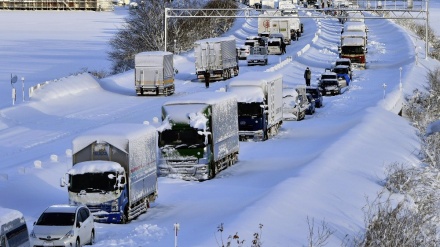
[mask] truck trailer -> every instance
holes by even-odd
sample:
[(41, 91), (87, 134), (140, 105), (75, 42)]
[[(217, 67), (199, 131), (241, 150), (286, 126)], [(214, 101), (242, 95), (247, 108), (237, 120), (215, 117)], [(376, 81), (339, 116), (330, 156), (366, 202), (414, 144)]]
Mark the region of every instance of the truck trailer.
[(155, 201), (158, 194), (157, 181), (157, 131), (154, 127), (141, 124), (110, 124), (85, 132), (73, 140), (73, 166), (61, 180), (61, 186), (67, 186), (70, 204), (84, 204), (89, 208), (94, 216), (95, 221), (103, 223), (126, 223), (147, 211), (150, 203)]
[(161, 94), (169, 95), (173, 94), (175, 90), (174, 79), (173, 55), (171, 52), (155, 51), (148, 51), (146, 52), (142, 52), (135, 55), (135, 87), (137, 95), (152, 94), (158, 95)]
[(204, 79), (206, 73), (210, 73), (210, 79), (215, 80), (225, 80), (238, 75), (239, 71), (238, 55), (236, 48), (236, 40), (232, 37), (218, 37), (216, 38), (210, 38), (197, 41), (194, 44), (195, 67), (196, 73), (198, 79)]
[(257, 140), (266, 140), (270, 137), (276, 135), (283, 121), (283, 80), (282, 75), (274, 72), (248, 72), (237, 78), (235, 78), (227, 85), (227, 92), (231, 92), (237, 96), (238, 104), (238, 119), (240, 140), (246, 140), (250, 139)]
[(159, 176), (165, 176), (187, 180), (195, 180), (202, 181), (213, 178), (220, 171), (235, 163), (238, 159), (239, 147), (237, 103), (236, 97), (232, 94), (224, 92), (204, 92), (185, 96), (173, 101), (166, 102), (162, 107), (162, 125), (158, 128), (159, 134), (159, 141), (160, 157), (158, 167)]

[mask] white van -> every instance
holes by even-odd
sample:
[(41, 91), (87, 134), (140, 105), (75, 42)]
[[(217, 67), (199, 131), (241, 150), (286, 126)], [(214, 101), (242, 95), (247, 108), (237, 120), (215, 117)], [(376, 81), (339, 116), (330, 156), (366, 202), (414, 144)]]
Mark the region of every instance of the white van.
[(281, 46), (281, 42), (284, 42), (277, 38), (272, 38), (268, 40), (268, 54), (273, 55), (281, 55), (282, 53)]
[(26, 222), (21, 212), (11, 209), (4, 208), (0, 208), (0, 247), (30, 247), (29, 235), (27, 227)]

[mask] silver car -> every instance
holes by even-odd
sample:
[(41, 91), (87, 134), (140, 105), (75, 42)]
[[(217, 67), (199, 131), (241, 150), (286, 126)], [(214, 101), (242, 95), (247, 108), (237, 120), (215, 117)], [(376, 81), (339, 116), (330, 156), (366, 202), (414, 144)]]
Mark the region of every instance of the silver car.
[(49, 207), (45, 210), (34, 224), (31, 234), (30, 233), (32, 246), (70, 246), (79, 247), (86, 244), (94, 244), (95, 238), (94, 220), (92, 215), (87, 207), (83, 205), (54, 205)]

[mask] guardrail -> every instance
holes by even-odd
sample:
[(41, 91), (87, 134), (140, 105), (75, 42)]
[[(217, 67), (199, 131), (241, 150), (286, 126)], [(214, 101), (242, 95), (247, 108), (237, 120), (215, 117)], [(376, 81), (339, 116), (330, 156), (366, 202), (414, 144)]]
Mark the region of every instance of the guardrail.
[(49, 83), (49, 81), (45, 81), (47, 82), (40, 83), (36, 85), (31, 87), (27, 90), (29, 90), (28, 94), (30, 99), (32, 96), (34, 91), (40, 88)]

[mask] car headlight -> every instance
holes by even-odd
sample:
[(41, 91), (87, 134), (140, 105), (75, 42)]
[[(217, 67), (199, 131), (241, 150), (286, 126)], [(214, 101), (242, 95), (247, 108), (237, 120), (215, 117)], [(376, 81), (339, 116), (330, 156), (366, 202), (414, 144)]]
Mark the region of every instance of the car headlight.
[(74, 237), (74, 230), (71, 230), (67, 233), (66, 234), (63, 238), (69, 238)]

